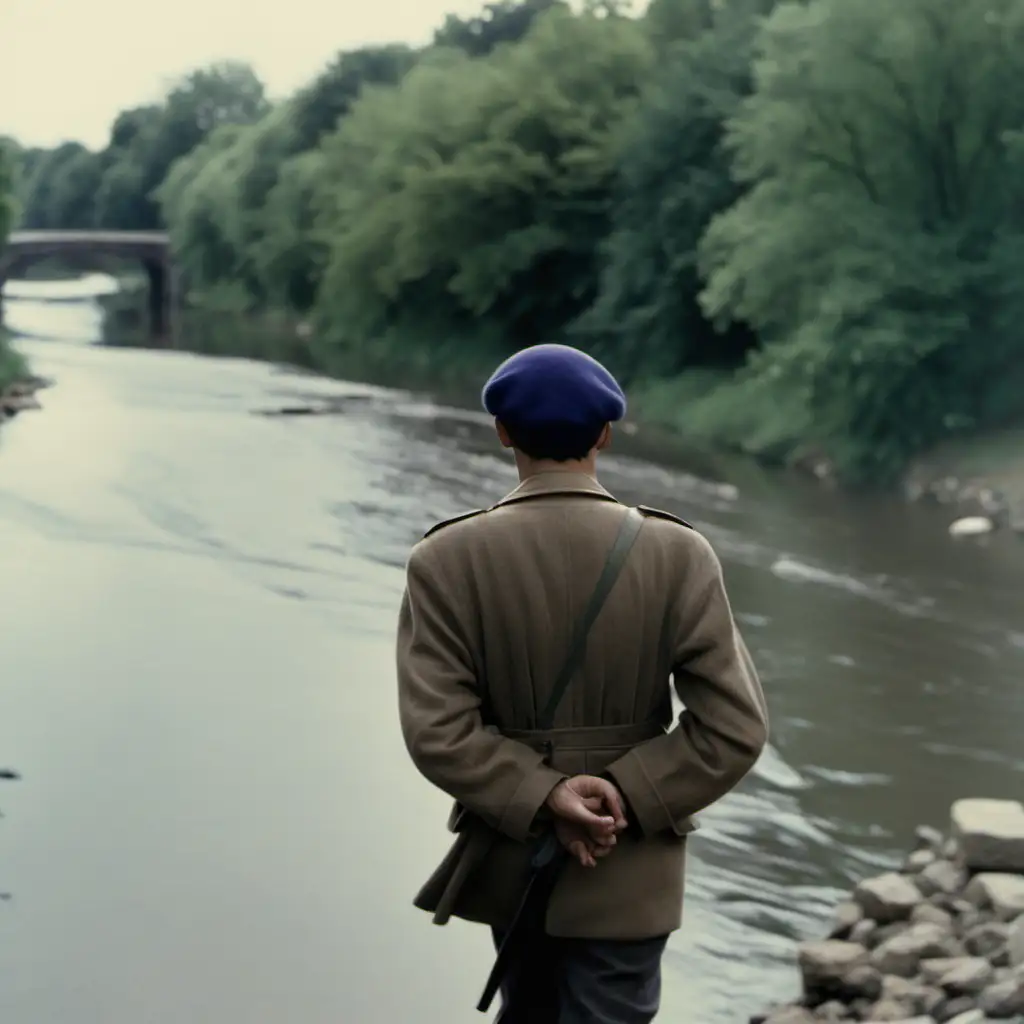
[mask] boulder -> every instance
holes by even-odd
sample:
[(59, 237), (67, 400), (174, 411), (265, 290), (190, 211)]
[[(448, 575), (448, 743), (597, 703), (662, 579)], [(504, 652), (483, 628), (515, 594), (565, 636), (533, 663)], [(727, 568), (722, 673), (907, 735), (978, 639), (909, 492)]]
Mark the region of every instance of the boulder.
[(985, 1024), (986, 1018), (983, 1011), (976, 1008), (959, 1014), (952, 1018), (948, 1019), (947, 1024)]
[(782, 1007), (772, 1013), (768, 1017), (763, 1019), (763, 1024), (817, 1024), (817, 1019), (811, 1011), (799, 1006)]
[(871, 952), (869, 961), (881, 974), (910, 978), (916, 974), (922, 960), (938, 958), (955, 955), (954, 944), (950, 935), (940, 926), (926, 923), (911, 926), (904, 932), (885, 941)]
[(1010, 926), (1007, 942), (1008, 958), (1010, 963), (1014, 966), (1024, 966), (1024, 914)]
[(961, 891), (967, 882), (967, 875), (963, 868), (949, 860), (935, 860), (923, 869), (916, 880), (916, 884), (923, 895), (929, 896), (939, 893), (947, 895), (953, 895)]
[(921, 981), (894, 976), (888, 976), (883, 979), (881, 998), (903, 1005), (911, 1010), (911, 1014), (928, 1013), (930, 1007), (942, 1001), (943, 993), (933, 987), (930, 987)]
[(990, 910), (1000, 921), (1009, 922), (1024, 913), (1024, 875), (1016, 874), (991, 872), (976, 875), (968, 885), (964, 894), (981, 909)]
[(919, 966), (920, 977), (929, 985), (937, 985), (939, 980), (944, 974), (958, 963), (963, 958), (955, 957), (944, 957), (940, 958), (931, 958), (922, 960)]
[(976, 957), (988, 957), (997, 952), (1006, 944), (1010, 930), (1008, 925), (1000, 922), (989, 921), (978, 925), (965, 932), (963, 940), (967, 952)]
[(929, 1010), (931, 1017), (940, 1022), (945, 1022), (962, 1015), (976, 1008), (974, 998), (961, 996), (945, 998)]
[(914, 908), (923, 901), (922, 893), (908, 878), (896, 872), (892, 872), (866, 880), (857, 885), (854, 894), (854, 899), (864, 912), (865, 916), (880, 923), (887, 923), (909, 919)]
[(923, 903), (914, 908), (910, 919), (912, 923), (929, 923), (938, 925), (951, 932), (954, 926), (953, 916), (949, 911), (929, 903)]
[(1024, 1013), (1024, 979), (1012, 978), (994, 984), (985, 989), (978, 998), (978, 1007), (984, 1011), (988, 1017), (998, 1020), (1006, 1020)]
[(957, 841), (964, 863), (972, 872), (985, 871), (1024, 873), (1024, 805), (1017, 801), (982, 799), (960, 799), (953, 804), (951, 812), (952, 835)]
[[(898, 1022), (898, 1024), (936, 1024), (931, 1016), (907, 1016), (904, 1012), (904, 1016), (893, 1016), (893, 1014), (902, 1012), (898, 1004), (885, 1004), (881, 1003), (868, 1009), (867, 1015), (862, 1018), (867, 1024), (891, 1024), (891, 1022)], [(878, 1013), (884, 1016), (874, 1016)]]
[(876, 923), (869, 919), (864, 919), (854, 926), (849, 936), (849, 940), (869, 948), (873, 948), (877, 943), (876, 937), (879, 929)]
[(995, 970), (985, 957), (969, 957), (956, 960), (937, 980), (938, 987), (949, 995), (973, 995), (981, 992), (995, 980)]
[(864, 917), (863, 910), (858, 904), (848, 901), (839, 904), (835, 912), (832, 928), (829, 937), (842, 939), (847, 938), (852, 930)]
[(860, 999), (874, 1001), (881, 997), (883, 990), (883, 976), (867, 963), (856, 967), (845, 974), (841, 981), (838, 994), (844, 1001), (851, 1002)]
[(822, 1004), (815, 1009), (814, 1016), (817, 1021), (836, 1022), (843, 1021), (848, 1019), (847, 1009), (845, 1004), (837, 1000)]
[(909, 854), (904, 863), (903, 870), (904, 873), (915, 874), (919, 873), (936, 861), (937, 855), (935, 851), (926, 848), (916, 850)]
[(868, 965), (868, 953), (862, 946), (856, 943), (832, 939), (801, 944), (798, 951), (798, 962), (802, 977), (805, 992), (819, 994), (837, 994), (843, 991), (844, 978), (857, 968)]

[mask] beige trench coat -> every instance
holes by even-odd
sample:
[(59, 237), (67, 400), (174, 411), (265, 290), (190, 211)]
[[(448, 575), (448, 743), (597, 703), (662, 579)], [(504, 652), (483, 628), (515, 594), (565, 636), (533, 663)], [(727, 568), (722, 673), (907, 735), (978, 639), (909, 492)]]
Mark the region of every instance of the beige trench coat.
[[(443, 924), (451, 915), (499, 927), (508, 925), (526, 882), (528, 843), (544, 826), (544, 803), (552, 788), (568, 774), (605, 772), (620, 787), (636, 825), (595, 869), (569, 862), (556, 884), (547, 911), (547, 930), (554, 936), (631, 939), (667, 934), (681, 923), (686, 842), (696, 814), (731, 790), (753, 766), (767, 741), (767, 711), (759, 680), (731, 613), (718, 560), (706, 538), (669, 514), (643, 508), (645, 522), (631, 554), (591, 632), (582, 668), (560, 704), (553, 734), (531, 732), (566, 655), (571, 631), (587, 602), (624, 516), (624, 508), (589, 475), (561, 470), (531, 477), (493, 508), (438, 525), (411, 551), (400, 615), (397, 648), (399, 711), (405, 743), (419, 772), (456, 801), (448, 826), (457, 835), (452, 849), (414, 901)], [(671, 684), (686, 707), (673, 727)]]

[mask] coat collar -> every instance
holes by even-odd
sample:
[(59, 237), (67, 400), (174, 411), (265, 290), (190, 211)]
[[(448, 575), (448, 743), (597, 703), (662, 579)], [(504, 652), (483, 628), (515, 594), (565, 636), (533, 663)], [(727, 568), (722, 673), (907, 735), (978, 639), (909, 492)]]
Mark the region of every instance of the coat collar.
[(557, 495), (572, 495), (614, 502), (618, 500), (594, 478), (585, 473), (577, 471), (553, 470), (535, 474), (522, 481), (518, 486), (495, 505), (497, 507), (521, 501)]

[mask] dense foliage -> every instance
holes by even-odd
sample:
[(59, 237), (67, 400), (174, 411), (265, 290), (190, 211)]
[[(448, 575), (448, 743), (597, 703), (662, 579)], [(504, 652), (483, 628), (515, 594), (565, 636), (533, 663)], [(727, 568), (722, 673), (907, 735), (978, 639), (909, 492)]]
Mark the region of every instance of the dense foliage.
[[(0, 137), (0, 251), (9, 232), (15, 214), (13, 173), (12, 166), (18, 159), (16, 146), (10, 141)], [(24, 371), (23, 361), (7, 345), (4, 335), (2, 325), (0, 325), (0, 391)]]
[(233, 63), (195, 72), (158, 104), (120, 114), (100, 154), (75, 144), (20, 154), (22, 221), (27, 227), (168, 227), (194, 302), (255, 311), (284, 309), (311, 322), (308, 362), (333, 369), (349, 355), (381, 351), (475, 364), (536, 341), (562, 338), (587, 347), (615, 366), (652, 411), (691, 432), (786, 457), (824, 451), (852, 478), (889, 479), (916, 452), (951, 436), (1024, 415), (1024, 349), (1018, 255), (1024, 252), (1020, 175), (1024, 149), (1024, 0), (653, 0), (639, 18), (614, 1), (496, 0), (473, 19), (446, 18), (429, 47), (377, 46), (343, 53), (295, 96), (271, 106), (252, 70)]

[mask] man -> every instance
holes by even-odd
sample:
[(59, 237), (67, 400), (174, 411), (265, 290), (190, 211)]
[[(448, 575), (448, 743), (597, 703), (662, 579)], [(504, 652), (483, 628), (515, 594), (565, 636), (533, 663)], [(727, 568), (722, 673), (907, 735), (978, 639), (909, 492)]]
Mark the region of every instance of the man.
[[(397, 651), (400, 717), (407, 748), (422, 775), (457, 801), (448, 826), (457, 835), (452, 849), (415, 900), (442, 925), (452, 915), (491, 926), (498, 947), (504, 1024), (648, 1024), (659, 1010), (661, 958), (668, 935), (681, 924), (685, 851), (693, 815), (729, 792), (754, 765), (767, 740), (767, 712), (759, 681), (731, 613), (718, 560), (707, 541), (683, 521), (654, 509), (627, 510), (596, 480), (596, 462), (627, 406), (621, 388), (604, 367), (575, 348), (542, 344), (522, 351), (501, 365), (484, 388), (483, 399), (503, 446), (513, 450), (521, 484), (495, 506), (439, 524), (411, 551), (399, 624)], [(686, 707), (673, 729), (670, 681)], [(566, 853), (542, 869), (544, 843)]]

